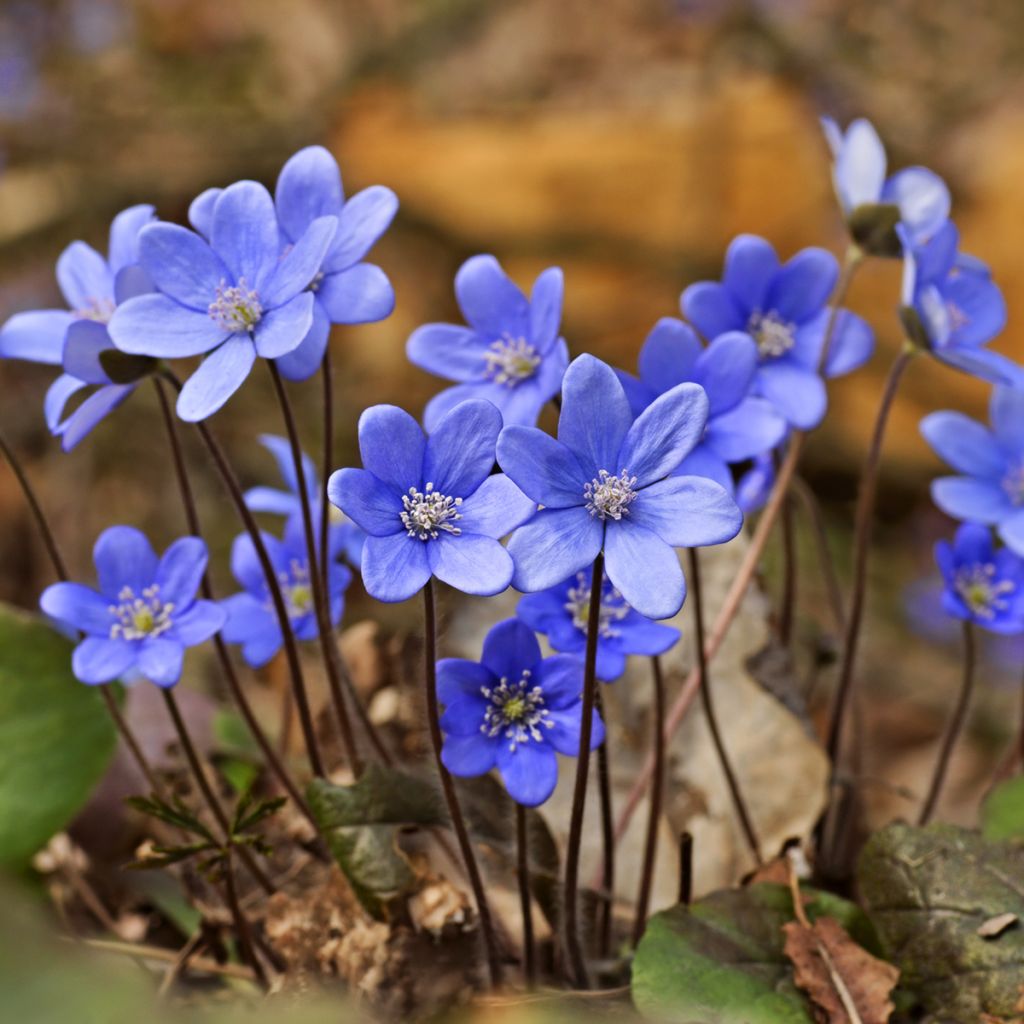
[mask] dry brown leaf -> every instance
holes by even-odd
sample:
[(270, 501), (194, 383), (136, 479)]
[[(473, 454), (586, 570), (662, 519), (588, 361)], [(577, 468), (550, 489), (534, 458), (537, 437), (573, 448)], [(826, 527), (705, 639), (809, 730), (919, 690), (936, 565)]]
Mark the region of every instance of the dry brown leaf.
[(1019, 918), (1016, 913), (1008, 912), (991, 917), (976, 929), (976, 934), (983, 938), (992, 939), (997, 937), (1018, 922)]

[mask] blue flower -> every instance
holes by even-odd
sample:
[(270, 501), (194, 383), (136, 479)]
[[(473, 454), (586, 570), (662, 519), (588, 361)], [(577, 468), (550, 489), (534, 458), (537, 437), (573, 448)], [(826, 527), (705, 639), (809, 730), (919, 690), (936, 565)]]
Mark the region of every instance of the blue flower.
[[(294, 518), (301, 521), (302, 505), (290, 444), (286, 438), (261, 434), (259, 440), (273, 455), (287, 490), (261, 486), (251, 488), (244, 495), (246, 503), (252, 511)], [(364, 532), (333, 505), (329, 508), (328, 546), (332, 558), (344, 557), (351, 565), (358, 567), (365, 538)], [(316, 538), (319, 542), (319, 527), (323, 494), (315, 467), (311, 458), (303, 453), (303, 472), (313, 522), (316, 527)]]
[(591, 565), (602, 550), (609, 580), (631, 606), (650, 619), (669, 618), (679, 610), (685, 597), (685, 582), (674, 547), (693, 547), (726, 542), (739, 532), (743, 516), (723, 487), (703, 477), (670, 475), (703, 437), (709, 402), (700, 385), (681, 383), (656, 399), (639, 417), (634, 418), (621, 382), (610, 367), (591, 355), (581, 355), (571, 364), (564, 377), (557, 440), (534, 427), (510, 426), (503, 429), (496, 448), (500, 466), (525, 493), (543, 508), (511, 537), (508, 549), (515, 563), (514, 587), (527, 593), (548, 589)]
[[(153, 206), (138, 204), (117, 214), (110, 227), (107, 259), (83, 241), (75, 241), (62, 252), (56, 267), (58, 283), (70, 310), (33, 310), (12, 316), (0, 330), (0, 357), (21, 359), (52, 365), (62, 365), (65, 372), (58, 376), (49, 389), (43, 406), (50, 433), (61, 437), (63, 450), (69, 451), (134, 391), (137, 380), (113, 382), (100, 360), (104, 353), (114, 349), (106, 327), (118, 304), (152, 289), (152, 284), (138, 263), (138, 237), (140, 230), (153, 220)], [(69, 398), (91, 385), (97, 388), (68, 417), (63, 414)]]
[(363, 547), (361, 570), (366, 591), (381, 601), (398, 602), (415, 595), (433, 575), (465, 593), (489, 597), (507, 588), (513, 575), (512, 559), (498, 540), (534, 515), (535, 505), (503, 474), (490, 474), (495, 462), (495, 445), (502, 423), (498, 409), (484, 400), (462, 402), (446, 415), (428, 438), (410, 415), (395, 406), (379, 405), (364, 411), (359, 422), (359, 443), (364, 469), (346, 468), (333, 473), (328, 484), (328, 498), (368, 534)]
[(649, 333), (638, 359), (639, 379), (621, 371), (616, 371), (626, 391), (633, 413), (636, 417), (660, 395), (682, 382), (692, 382), (703, 386), (709, 402), (708, 423), (704, 434), (696, 446), (675, 471), (676, 475), (707, 476), (733, 493), (733, 482), (729, 464), (747, 460), (774, 448), (787, 433), (787, 423), (767, 400), (749, 394), (758, 366), (758, 351), (753, 339), (747, 333), (731, 332), (718, 336), (704, 349), (692, 328), (677, 319), (663, 317)]
[(189, 422), (202, 420), (216, 412), (245, 381), (257, 357), (277, 359), (297, 349), (313, 325), (314, 294), (307, 289), (319, 272), (338, 224), (335, 217), (318, 217), (283, 256), (274, 200), (262, 185), (244, 180), (225, 189), (214, 202), (209, 243), (197, 234), (179, 225), (161, 222), (145, 227), (140, 237), (140, 261), (159, 293), (134, 297), (117, 308), (108, 328), (116, 346), (125, 352), (159, 358), (182, 358), (206, 354), (204, 360), (185, 383), (177, 403), (178, 416)]
[[(220, 602), (228, 617), (222, 635), (227, 642), (242, 645), (242, 656), (250, 666), (259, 667), (267, 663), (283, 645), (283, 637), (264, 572), (248, 533), (237, 536), (233, 545), (231, 561), (232, 573), (245, 590)], [(300, 641), (316, 640), (319, 633), (313, 598), (306, 539), (301, 519), (294, 516), (287, 521), (282, 539), (261, 533), (269, 558), (279, 582), (293, 632)], [(327, 569), (331, 624), (336, 626), (341, 620), (344, 609), (344, 593), (352, 578), (351, 572), (340, 562), (332, 561)]]
[(947, 613), (958, 619), (970, 621), (994, 633), (1009, 635), (1024, 632), (1024, 560), (1006, 548), (995, 551), (989, 527), (966, 523), (957, 530), (953, 544), (941, 540), (935, 547), (935, 556), (945, 584), (941, 602)]
[(765, 453), (753, 459), (753, 464), (742, 474), (736, 484), (735, 493), (737, 504), (745, 516), (760, 510), (767, 502), (775, 483), (775, 465), (772, 453)]
[(415, 330), (407, 342), (407, 356), (414, 365), (459, 384), (436, 395), (425, 408), (424, 425), (431, 431), (457, 403), (474, 397), (489, 400), (501, 411), (505, 424), (534, 425), (543, 406), (557, 394), (569, 359), (566, 343), (559, 335), (564, 280), (560, 268), (548, 268), (536, 280), (529, 301), (505, 273), (492, 255), (479, 255), (466, 261), (455, 276), (455, 293), (468, 327), (442, 323), (427, 324)]
[(1003, 330), (1006, 322), (1006, 308), (1001, 291), (992, 279), (989, 269), (979, 260), (958, 251), (959, 234), (953, 222), (949, 222), (928, 242), (915, 247), (906, 233), (902, 235), (905, 253), (902, 298), (904, 306), (912, 310), (924, 331), (926, 348), (937, 359), (957, 369), (992, 383), (1024, 386), (1024, 370), (1007, 358), (983, 347)]
[[(627, 655), (659, 655), (671, 648), (679, 640), (680, 632), (674, 628), (653, 622), (632, 609), (606, 577), (602, 582), (602, 588), (597, 650), (596, 676), (607, 683), (616, 680), (625, 672)], [(562, 583), (539, 593), (525, 595), (519, 603), (515, 614), (535, 632), (546, 634), (551, 645), (557, 651), (581, 656), (585, 653), (592, 582), (592, 569), (581, 571)]]
[(934, 501), (941, 510), (955, 519), (997, 527), (1002, 540), (1017, 553), (1024, 555), (1024, 393), (1009, 387), (995, 387), (990, 402), (991, 430), (959, 412), (945, 411), (929, 414), (921, 421), (921, 433), (936, 453), (961, 475), (944, 477), (934, 480), (931, 490)]
[(883, 144), (871, 123), (864, 119), (853, 120), (844, 134), (832, 118), (822, 118), (822, 125), (834, 158), (833, 181), (841, 206), (848, 217), (860, 207), (877, 204), (898, 206), (900, 220), (916, 242), (925, 241), (940, 229), (949, 216), (951, 205), (949, 190), (940, 177), (926, 168), (917, 166), (906, 168), (887, 178), (887, 159)]
[[(495, 625), (485, 638), (480, 662), (450, 658), (437, 662), (437, 694), (445, 709), (440, 723), (446, 735), (441, 757), (446, 768), (457, 777), (476, 777), (497, 767), (510, 796), (524, 806), (537, 806), (548, 799), (556, 786), (558, 773), (557, 752), (574, 757), (579, 751), (582, 712), (583, 664), (578, 658), (560, 655), (542, 659), (540, 648), (532, 631), (521, 621), (510, 619)], [(604, 725), (595, 711), (592, 735), (592, 750), (604, 741)]]
[(824, 417), (828, 396), (819, 369), (828, 379), (848, 373), (864, 364), (873, 352), (873, 332), (864, 320), (847, 310), (840, 310), (825, 360), (821, 360), (830, 309), (827, 303), (839, 276), (836, 258), (823, 249), (806, 248), (781, 265), (773, 247), (766, 240), (750, 235), (740, 235), (728, 246), (722, 282), (700, 282), (685, 289), (680, 302), (684, 314), (707, 339), (729, 332), (742, 330), (752, 336), (758, 348), (758, 364), (752, 392), (769, 400), (789, 423), (802, 430), (814, 428)]
[(196, 537), (180, 538), (158, 559), (145, 535), (133, 528), (118, 525), (103, 532), (95, 544), (94, 557), (99, 586), (97, 590), (79, 583), (61, 582), (48, 587), (41, 596), (40, 606), (45, 613), (86, 635), (73, 652), (72, 666), (75, 676), (85, 684), (105, 684), (134, 670), (161, 687), (171, 687), (180, 679), (185, 649), (203, 643), (220, 630), (225, 620), (224, 611), (214, 602), (195, 599), (208, 561), (206, 545)]

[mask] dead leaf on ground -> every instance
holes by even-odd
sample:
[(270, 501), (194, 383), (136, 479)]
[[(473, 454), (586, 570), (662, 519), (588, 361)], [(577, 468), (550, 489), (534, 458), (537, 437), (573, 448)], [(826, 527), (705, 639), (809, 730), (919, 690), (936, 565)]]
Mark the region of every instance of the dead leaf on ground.
[(1019, 919), (1017, 913), (1007, 912), (991, 917), (977, 928), (976, 933), (983, 938), (996, 938), (1009, 928), (1016, 924)]

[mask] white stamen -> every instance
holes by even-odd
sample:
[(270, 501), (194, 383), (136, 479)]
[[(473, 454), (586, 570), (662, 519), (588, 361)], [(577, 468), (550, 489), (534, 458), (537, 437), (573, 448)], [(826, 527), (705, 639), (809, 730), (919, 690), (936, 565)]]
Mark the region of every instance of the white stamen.
[(996, 566), (991, 563), (980, 563), (960, 568), (954, 577), (954, 589), (973, 614), (987, 620), (993, 620), (997, 613), (1005, 610), (1010, 603), (1004, 598), (1016, 590), (1014, 583), (1008, 580), (996, 580)]
[(533, 346), (523, 338), (516, 338), (506, 335), (491, 344), (489, 350), (484, 355), (486, 377), (511, 388), (533, 376), (542, 359)]
[(481, 731), (491, 738), (503, 734), (509, 742), (509, 750), (514, 752), (517, 746), (532, 741), (539, 742), (544, 739), (540, 727), (551, 728), (555, 725), (550, 719), (550, 712), (545, 708), (543, 693), (540, 686), (530, 686), (531, 671), (524, 670), (519, 680), (511, 683), (507, 677), (502, 677), (497, 688), (481, 687), (481, 695), (489, 701)]
[(404, 509), (400, 514), (401, 520), (407, 531), (408, 536), (417, 537), (421, 540), (437, 539), (441, 530), (456, 536), (461, 535), (461, 529), (452, 523), (463, 517), (458, 510), (464, 500), (460, 497), (451, 497), (435, 491), (433, 483), (428, 482), (423, 492), (412, 486), (402, 500)]
[(136, 596), (132, 588), (128, 586), (123, 587), (118, 594), (118, 604), (109, 606), (108, 610), (115, 620), (110, 629), (109, 635), (110, 639), (136, 640), (158, 636), (170, 629), (173, 623), (171, 617), (175, 607), (173, 603), (160, 601), (158, 584), (153, 584), (142, 591), (141, 596)]
[[(612, 587), (603, 587), (602, 591), (598, 625), (598, 635), (606, 639), (620, 635), (620, 631), (613, 625), (622, 621), (629, 614), (630, 608), (618, 590)], [(592, 589), (584, 573), (580, 571), (576, 578), (576, 585), (568, 590), (564, 608), (571, 613), (574, 626), (585, 635), (588, 629), (589, 611)]]
[(784, 320), (774, 309), (767, 312), (756, 310), (750, 316), (746, 331), (755, 339), (761, 359), (776, 358), (784, 354), (794, 346), (796, 327), (794, 323)]
[(601, 469), (597, 477), (584, 486), (584, 496), (587, 510), (593, 516), (597, 516), (603, 520), (610, 518), (618, 521), (629, 512), (628, 506), (637, 498), (634, 488), (638, 479), (634, 476), (630, 477), (627, 469), (623, 469), (618, 476), (613, 476), (606, 469)]
[(217, 288), (215, 300), (208, 306), (208, 315), (224, 329), (235, 333), (251, 331), (263, 316), (263, 310), (257, 292), (248, 288), (244, 278), (240, 278), (237, 285), (229, 286), (223, 279)]

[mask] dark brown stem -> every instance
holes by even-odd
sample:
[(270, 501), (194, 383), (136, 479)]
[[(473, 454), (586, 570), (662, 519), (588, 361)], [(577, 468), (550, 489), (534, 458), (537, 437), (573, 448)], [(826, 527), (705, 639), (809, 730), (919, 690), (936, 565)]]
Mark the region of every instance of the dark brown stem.
[[(296, 806), (316, 829), (317, 824), (299, 789), (259, 723), (254, 711), (240, 683), (225, 642), (219, 633), (212, 638), (223, 674), (233, 698), (241, 713), (250, 732), (260, 747), (269, 767)], [(187, 525), (190, 533), (199, 538), (203, 537), (197, 508), (172, 410), (162, 382), (158, 377), (153, 377), (154, 383), (163, 417)], [(208, 573), (205, 573), (201, 585), (203, 596), (209, 600), (215, 600)]]
[(693, 862), (693, 835), (687, 830), (681, 834), (679, 852), (680, 859), (679, 863), (680, 867), (678, 897), (678, 902), (684, 906), (689, 905), (692, 897)]
[[(335, 643), (331, 618), (329, 593), (324, 588), (317, 551), (317, 540), (313, 522), (310, 497), (305, 478), (301, 447), (293, 411), (281, 375), (272, 360), (267, 362), (286, 429), (297, 478), (301, 512), (306, 540), (308, 566), (319, 639), (337, 723), (346, 760), (356, 776), (361, 775), (363, 766), (357, 747), (341, 684), (340, 658)], [(328, 557), (326, 547), (320, 552), (323, 559)]]
[(787, 648), (791, 645), (794, 625), (797, 595), (798, 561), (795, 533), (794, 510), (792, 499), (788, 496), (783, 505), (781, 515), (781, 530), (783, 557), (783, 584), (778, 621), (778, 636), (780, 644)]
[(603, 893), (598, 930), (598, 950), (601, 957), (607, 957), (611, 943), (611, 929), (615, 895), (615, 853), (614, 820), (611, 785), (611, 775), (607, 723), (600, 685), (595, 688), (595, 709), (605, 722), (606, 728), (605, 740), (597, 750), (597, 771), (601, 820), (602, 852), (602, 889)]
[(974, 684), (975, 670), (975, 640), (973, 623), (966, 620), (963, 624), (963, 669), (961, 689), (956, 707), (944, 735), (931, 784), (918, 820), (918, 826), (924, 826), (930, 821), (942, 790), (955, 744), (964, 726), (966, 720)]
[(651, 713), (655, 764), (655, 769), (651, 787), (650, 802), (640, 884), (636, 904), (636, 911), (632, 939), (635, 948), (644, 932), (648, 915), (656, 858), (664, 778), (664, 741), (663, 726), (666, 708), (664, 681), (659, 657), (655, 656), (651, 658), (654, 699)]
[(224, 893), (239, 941), (241, 958), (252, 968), (261, 986), (266, 990), (269, 986), (265, 971), (258, 955), (249, 924), (240, 906), (234, 878), (234, 871), (230, 848), (225, 855), (224, 876)]
[(500, 987), (502, 980), (501, 956), (496, 932), (479, 868), (452, 778), (442, 760), (443, 737), (441, 730), (436, 680), (436, 613), (432, 578), (424, 586), (424, 670), (428, 722), (436, 764), (448, 810), (477, 907), (486, 948), (492, 988)]
[(522, 919), (524, 962), (524, 972), (527, 988), (534, 989), (536, 982), (536, 957), (531, 905), (529, 861), (528, 825), (526, 808), (516, 802), (517, 872)]
[(593, 563), (585, 656), (580, 739), (566, 855), (564, 891), (565, 941), (566, 960), (577, 987), (587, 990), (590, 986), (590, 979), (582, 949), (579, 918), (579, 865), (589, 769), (594, 711), (597, 697), (596, 660), (603, 583), (604, 557), (601, 551)]
[[(174, 726), (177, 737), (194, 779), (208, 807), (224, 836), (225, 847), (231, 846), (231, 831), (230, 824), (220, 804), (209, 783), (186, 727), (176, 700), (171, 689), (159, 688)], [(247, 849), (239, 847), (236, 851), (249, 871), (269, 896), (277, 890)]]
[(333, 371), (329, 341), (321, 364), (321, 374), (323, 405), (323, 425), (321, 486), (320, 503), (319, 540), (321, 583), (322, 593), (329, 595), (329, 570), (330, 560), (328, 548), (330, 505), (327, 495), (327, 484), (333, 469), (333, 438), (334, 428)]
[(690, 548), (688, 554), (690, 573), (690, 590), (694, 610), (695, 632), (695, 644), (701, 681), (700, 690), (702, 705), (719, 761), (725, 776), (733, 804), (741, 825), (745, 839), (758, 865), (763, 862), (758, 839), (747, 807), (742, 795), (737, 778), (727, 753), (713, 704), (705, 644), (703, 607), (698, 550)]

